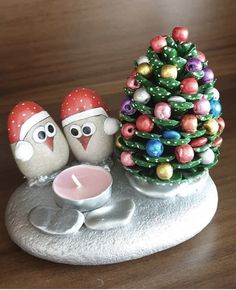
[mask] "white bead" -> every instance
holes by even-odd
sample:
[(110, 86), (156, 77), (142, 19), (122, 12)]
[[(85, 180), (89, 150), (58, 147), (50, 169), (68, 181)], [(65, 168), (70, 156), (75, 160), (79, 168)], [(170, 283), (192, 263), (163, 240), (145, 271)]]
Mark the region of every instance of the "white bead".
[(145, 88), (140, 88), (138, 89), (134, 92), (133, 99), (138, 102), (145, 104), (148, 103), (151, 97), (149, 93), (147, 92)]
[(212, 149), (208, 148), (210, 149), (208, 149), (205, 151), (201, 153), (199, 153), (199, 156), (202, 158), (201, 163), (205, 165), (210, 164), (214, 162), (215, 156), (214, 151), (213, 153)]
[(219, 100), (220, 96), (220, 95), (219, 91), (215, 88), (210, 88), (212, 89), (209, 89), (205, 92), (210, 93), (214, 94), (213, 95), (213, 99), (215, 100)]
[(140, 56), (136, 61), (138, 65), (139, 65), (143, 63), (149, 63), (149, 60), (147, 56)]
[(168, 101), (177, 102), (186, 102), (185, 98), (184, 98), (180, 96), (173, 96), (169, 98), (168, 97)]
[(34, 153), (34, 151), (33, 147), (29, 142), (23, 141), (19, 141), (16, 145), (14, 154), (15, 158), (22, 161), (22, 162), (26, 162), (26, 161), (30, 160)]

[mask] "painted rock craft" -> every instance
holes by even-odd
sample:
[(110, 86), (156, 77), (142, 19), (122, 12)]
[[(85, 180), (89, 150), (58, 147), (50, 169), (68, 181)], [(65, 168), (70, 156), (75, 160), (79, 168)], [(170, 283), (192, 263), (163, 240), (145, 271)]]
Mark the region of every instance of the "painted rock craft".
[(98, 164), (109, 158), (113, 151), (113, 135), (119, 130), (119, 121), (108, 116), (108, 110), (106, 105), (98, 95), (92, 90), (84, 88), (79, 88), (72, 91), (64, 100), (61, 107), (61, 116), (63, 129), (70, 147), (77, 160), (81, 162), (87, 162), (93, 164)]
[(8, 132), (10, 145), (17, 164), (21, 172), (29, 179), (39, 178), (48, 176), (60, 169), (67, 164), (69, 156), (69, 148), (65, 138), (58, 126), (49, 114), (39, 105), (31, 101), (24, 101), (16, 105), (9, 114), (8, 123)]

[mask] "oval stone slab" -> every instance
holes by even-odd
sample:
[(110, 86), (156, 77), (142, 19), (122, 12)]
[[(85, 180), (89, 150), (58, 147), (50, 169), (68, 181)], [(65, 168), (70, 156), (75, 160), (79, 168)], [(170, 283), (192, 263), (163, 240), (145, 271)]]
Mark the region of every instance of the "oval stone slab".
[(92, 230), (84, 226), (77, 232), (73, 234), (63, 236), (49, 235), (41, 232), (30, 224), (28, 214), (31, 209), (39, 205), (46, 205), (50, 207), (56, 207), (51, 186), (29, 188), (26, 183), (22, 184), (13, 194), (9, 200), (6, 212), (6, 227), (11, 238), (16, 244), (27, 252), (40, 258), (60, 263), (78, 265), (95, 265), (116, 263), (140, 258), (177, 245), (193, 237), (209, 224), (215, 213), (217, 206), (218, 197), (215, 185), (208, 174), (201, 188), (193, 189), (192, 194), (189, 189), (187, 196), (174, 195), (175, 197), (164, 199), (151, 198), (143, 195), (130, 186), (126, 177), (124, 169), (117, 163), (111, 172), (113, 176), (114, 182), (112, 189), (112, 202), (129, 198), (135, 202), (136, 209), (130, 223), (123, 227), (116, 228), (106, 231), (98, 231)]
[(73, 209), (63, 209), (53, 208), (42, 206), (37, 206), (30, 211), (29, 216), (29, 220), (34, 227), (47, 234), (54, 235), (65, 235), (74, 233), (78, 231), (82, 226), (84, 222), (84, 215), (77, 210)]
[(121, 227), (127, 225), (130, 221), (133, 215), (135, 210), (135, 206), (134, 202), (130, 199), (126, 199), (117, 202), (113, 202), (113, 204), (106, 206), (102, 207), (98, 209), (88, 213), (85, 220), (85, 223), (87, 227), (93, 230), (108, 230), (114, 228)]

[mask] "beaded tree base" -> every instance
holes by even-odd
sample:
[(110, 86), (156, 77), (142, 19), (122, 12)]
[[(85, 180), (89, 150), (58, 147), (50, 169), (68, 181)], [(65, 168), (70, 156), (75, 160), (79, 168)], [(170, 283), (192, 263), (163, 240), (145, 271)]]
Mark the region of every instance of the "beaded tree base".
[(83, 226), (77, 233), (61, 237), (45, 234), (39, 231), (30, 224), (28, 217), (29, 212), (36, 206), (46, 206), (57, 207), (53, 198), (53, 193), (50, 184), (43, 187), (29, 187), (25, 184), (19, 187), (13, 194), (9, 201), (6, 212), (6, 223), (7, 229), (11, 238), (17, 245), (30, 254), (40, 258), (60, 263), (79, 265), (95, 265), (116, 263), (139, 258), (164, 250), (177, 245), (193, 237), (209, 224), (215, 213), (217, 208), (218, 196), (216, 186), (209, 175), (202, 176), (197, 182), (201, 190), (196, 190), (195, 186), (190, 193), (192, 184), (189, 184), (189, 192), (187, 196), (174, 195), (175, 197), (165, 199), (151, 198), (141, 194), (130, 185), (120, 165), (116, 164), (112, 170), (112, 174), (114, 178), (112, 200), (120, 200), (128, 198), (132, 199), (135, 203), (136, 209), (130, 223), (126, 226), (105, 231), (99, 231), (91, 230)]

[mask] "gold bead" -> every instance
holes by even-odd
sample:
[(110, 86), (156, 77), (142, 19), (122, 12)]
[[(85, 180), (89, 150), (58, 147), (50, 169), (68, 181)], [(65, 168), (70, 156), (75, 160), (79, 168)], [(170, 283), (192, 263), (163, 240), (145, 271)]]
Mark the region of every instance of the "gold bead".
[(214, 135), (218, 132), (219, 128), (219, 126), (218, 122), (214, 119), (211, 119), (209, 120), (204, 123), (204, 128), (208, 131), (206, 132), (210, 135)]
[(121, 149), (122, 147), (122, 146), (119, 141), (119, 138), (122, 136), (117, 136), (115, 142), (116, 147)]
[(172, 168), (171, 164), (167, 163), (163, 163), (163, 164), (158, 165), (156, 169), (156, 173), (159, 178), (163, 180), (169, 180), (173, 175), (173, 166)]
[(169, 78), (176, 79), (177, 77), (178, 72), (177, 71), (177, 67), (174, 65), (165, 65), (163, 66), (162, 66), (160, 74), (162, 78)]
[(151, 72), (152, 74), (152, 68), (150, 64), (146, 63), (141, 63), (143, 64), (138, 65), (137, 69), (136, 69), (138, 73), (140, 73), (142, 75), (147, 77), (150, 76)]

